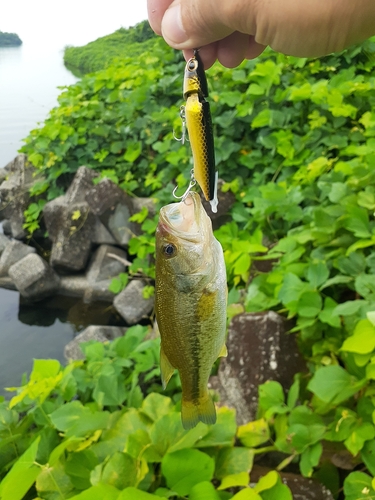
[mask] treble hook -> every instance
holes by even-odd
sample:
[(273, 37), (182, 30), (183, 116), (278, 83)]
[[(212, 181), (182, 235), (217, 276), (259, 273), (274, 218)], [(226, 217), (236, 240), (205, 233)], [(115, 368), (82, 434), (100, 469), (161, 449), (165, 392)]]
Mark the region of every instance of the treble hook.
[(182, 121), (182, 135), (179, 139), (175, 134), (173, 129), (173, 135), (174, 139), (184, 144), (186, 139), (188, 141), (186, 134), (186, 127), (185, 110), (185, 106), (183, 105), (181, 105), (179, 114)]
[(191, 178), (188, 187), (185, 192), (182, 196), (177, 196), (175, 193), (178, 188), (178, 186), (175, 187), (172, 193), (173, 197), (182, 201), (185, 201), (191, 190), (196, 184), (196, 179), (195, 181), (193, 170), (191, 172)]

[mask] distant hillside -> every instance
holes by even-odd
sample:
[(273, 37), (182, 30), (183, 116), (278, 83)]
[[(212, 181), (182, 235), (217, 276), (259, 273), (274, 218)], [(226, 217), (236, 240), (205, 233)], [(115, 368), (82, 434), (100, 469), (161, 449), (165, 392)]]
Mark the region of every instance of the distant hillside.
[(17, 34), (13, 33), (1, 32), (0, 30), (0, 47), (3, 47), (18, 46), (22, 44), (22, 41)]
[(84, 73), (87, 73), (103, 69), (115, 62), (127, 57), (134, 57), (148, 50), (152, 45), (156, 36), (150, 27), (147, 21), (144, 21), (128, 29), (122, 28), (107, 36), (100, 38), (81, 47), (66, 47), (64, 53), (64, 62), (68, 67), (79, 70)]

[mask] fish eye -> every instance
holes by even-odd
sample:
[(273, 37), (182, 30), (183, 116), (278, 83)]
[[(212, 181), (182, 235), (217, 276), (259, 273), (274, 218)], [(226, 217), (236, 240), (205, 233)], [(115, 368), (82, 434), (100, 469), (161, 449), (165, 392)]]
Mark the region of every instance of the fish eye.
[(164, 246), (164, 253), (167, 257), (171, 257), (174, 256), (177, 250), (174, 244), (169, 243)]
[(195, 59), (190, 59), (188, 63), (188, 67), (189, 71), (193, 71), (197, 70), (198, 66), (198, 61)]

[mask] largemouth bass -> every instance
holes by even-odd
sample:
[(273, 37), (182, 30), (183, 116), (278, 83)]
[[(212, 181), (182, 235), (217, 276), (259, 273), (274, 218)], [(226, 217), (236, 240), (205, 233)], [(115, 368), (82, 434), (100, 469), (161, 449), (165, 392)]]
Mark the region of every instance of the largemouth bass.
[(201, 188), (203, 192), (205, 199), (210, 202), (212, 211), (216, 213), (218, 204), (217, 193), (218, 172), (215, 169), (215, 162), (213, 129), (209, 102), (205, 100), (208, 95), (208, 87), (203, 64), (196, 49), (192, 58), (188, 60), (185, 69), (183, 91), (183, 96), (186, 101), (184, 110), (187, 128), (193, 156), (194, 166), (194, 176)]
[(161, 372), (163, 387), (166, 387), (175, 369), (179, 371), (182, 387), (182, 401), (181, 414), (183, 427), (188, 430), (201, 421), (207, 424), (214, 424), (216, 420), (215, 406), (208, 392), (207, 385), (213, 364), (219, 356), (226, 356), (227, 352), (225, 344), (227, 295), (226, 274), (223, 252), (220, 244), (213, 235), (211, 221), (204, 209), (198, 194), (192, 191), (184, 201), (167, 205), (162, 208), (156, 233), (156, 298), (155, 311), (161, 337)]

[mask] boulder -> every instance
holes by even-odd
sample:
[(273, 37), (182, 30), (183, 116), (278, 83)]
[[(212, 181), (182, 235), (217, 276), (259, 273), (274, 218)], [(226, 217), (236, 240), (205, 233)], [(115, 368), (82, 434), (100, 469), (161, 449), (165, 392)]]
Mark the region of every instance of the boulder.
[(2, 253), (6, 246), (10, 241), (10, 239), (6, 236), (5, 235), (0, 233), (0, 254)]
[(4, 276), (8, 274), (9, 268), (27, 255), (29, 254), (36, 253), (35, 248), (26, 245), (18, 241), (14, 240), (8, 243), (1, 254), (0, 259), (0, 276)]
[(89, 282), (93, 283), (112, 278), (125, 271), (125, 265), (128, 261), (126, 252), (120, 248), (108, 245), (101, 245), (96, 251), (91, 260), (87, 273), (87, 278)]
[(9, 269), (8, 273), (22, 296), (34, 300), (40, 300), (56, 292), (59, 287), (59, 277), (49, 265), (38, 255), (34, 253), (31, 253), (12, 265)]
[(130, 217), (141, 210), (144, 205), (148, 208), (150, 215), (154, 215), (156, 210), (154, 202), (148, 198), (135, 198), (131, 197), (117, 185), (108, 179), (103, 179), (89, 191), (86, 197), (86, 201), (88, 202), (93, 213), (98, 216), (103, 225), (107, 228), (118, 244), (122, 246), (126, 246), (133, 235), (137, 235), (141, 234), (140, 225), (136, 223), (129, 221)]
[(126, 288), (115, 297), (113, 304), (115, 308), (124, 319), (128, 325), (133, 325), (138, 323), (143, 318), (149, 317), (149, 316), (153, 309), (154, 303), (154, 299), (153, 297), (146, 299), (143, 296), (143, 290), (146, 284), (141, 280), (132, 280), (126, 287)]
[(308, 370), (298, 349), (295, 335), (286, 334), (292, 325), (272, 310), (264, 313), (246, 313), (235, 316), (231, 322), (227, 341), (228, 357), (221, 360), (217, 376), (211, 378), (210, 383), (211, 387), (220, 393), (220, 404), (236, 408), (238, 425), (243, 424), (256, 418), (258, 393), (258, 386), (268, 380), (278, 381), (285, 389), (289, 389), (293, 381), (294, 373)]
[(65, 296), (74, 297), (81, 297), (84, 295), (85, 291), (88, 287), (88, 281), (85, 275), (70, 275), (66, 276), (60, 276), (60, 284), (59, 288), (58, 293)]
[[(53, 243), (50, 262), (52, 267), (62, 271), (79, 271), (84, 269), (90, 254), (92, 243), (91, 239), (95, 222), (94, 217), (89, 208), (87, 202), (77, 202), (69, 205), (65, 205), (62, 211), (64, 217), (60, 217), (60, 224), (56, 232), (53, 230), (54, 239), (52, 238)], [(51, 228), (47, 227), (49, 233)]]
[(85, 359), (82, 351), (80, 348), (80, 344), (84, 342), (92, 341), (96, 341), (104, 343), (114, 339), (120, 337), (125, 333), (126, 329), (124, 328), (109, 326), (95, 326), (93, 325), (88, 327), (82, 332), (73, 340), (68, 343), (65, 347), (64, 351), (64, 355), (67, 361)]
[(100, 175), (92, 169), (85, 166), (80, 166), (77, 171), (65, 195), (66, 202), (69, 204), (74, 203), (78, 203), (86, 201), (87, 194), (93, 187), (93, 180)]
[(24, 221), (24, 212), (30, 203), (31, 199), (29, 191), (34, 184), (41, 179), (41, 175), (37, 176), (38, 171), (27, 161), (27, 157), (23, 154), (18, 154), (10, 163), (6, 165), (5, 170), (7, 174), (6, 179), (0, 184), (0, 220), (9, 219), (10, 230), (13, 237), (20, 240), (26, 236), (26, 232), (23, 227)]
[(92, 237), (92, 243), (95, 244), (101, 245), (102, 244), (107, 244), (111, 245), (116, 244), (116, 240), (114, 238), (97, 216), (95, 216), (95, 222), (94, 229)]
[(7, 237), (12, 237), (12, 230), (10, 221), (6, 219), (4, 219), (1, 224), (2, 230), (4, 235), (9, 236)]
[[(281, 472), (280, 473), (283, 483), (289, 487), (293, 496), (293, 500), (334, 500), (332, 493), (323, 485), (318, 481), (314, 479), (306, 478), (297, 474)], [(255, 483), (259, 481), (261, 477), (265, 475), (272, 470), (268, 468), (256, 465), (255, 464), (251, 472), (251, 482)]]

